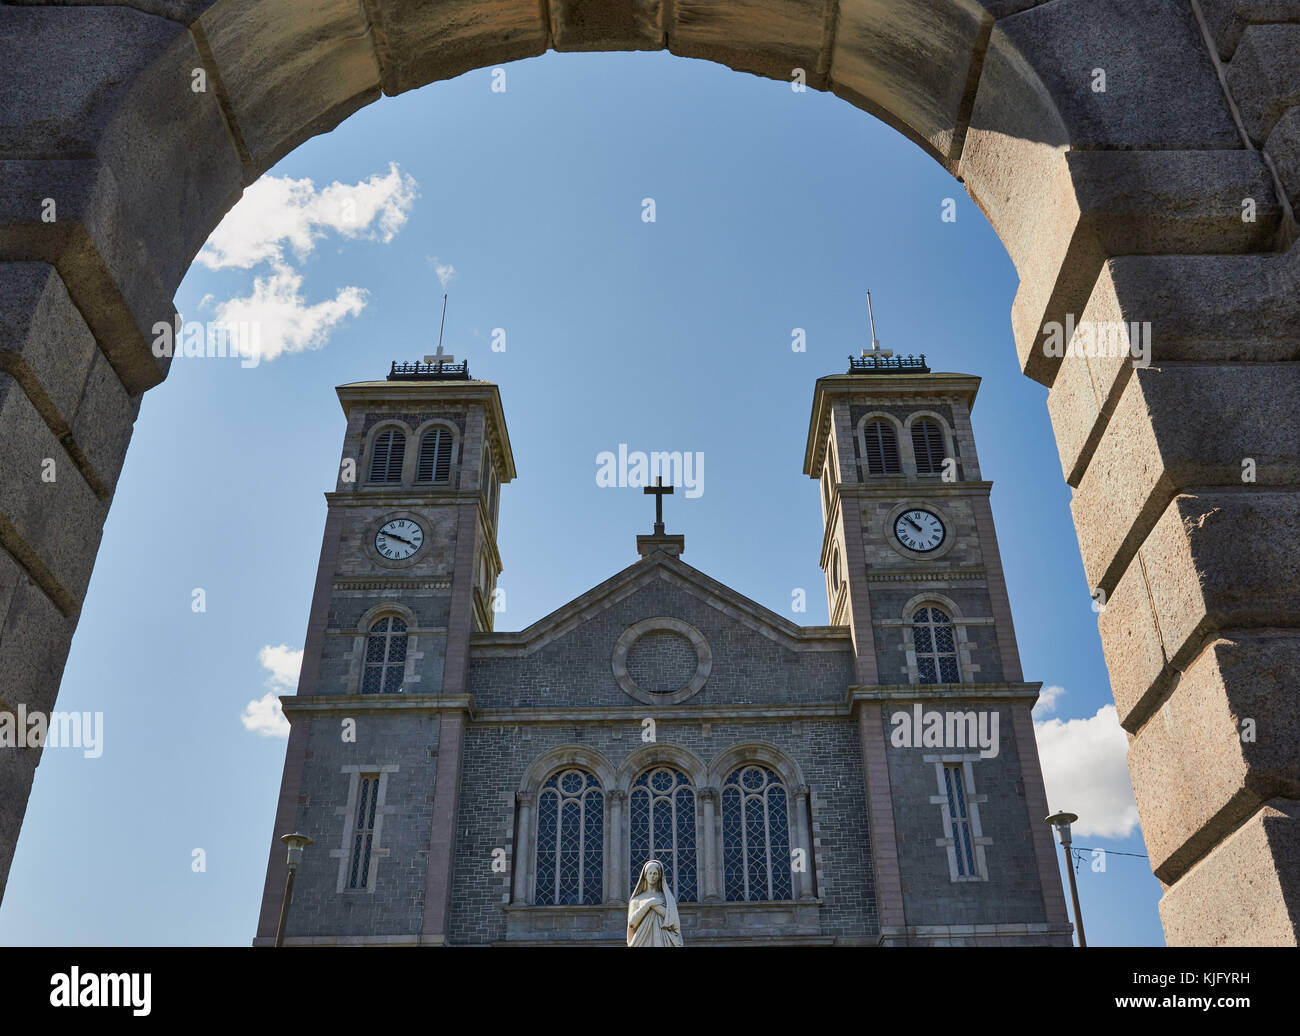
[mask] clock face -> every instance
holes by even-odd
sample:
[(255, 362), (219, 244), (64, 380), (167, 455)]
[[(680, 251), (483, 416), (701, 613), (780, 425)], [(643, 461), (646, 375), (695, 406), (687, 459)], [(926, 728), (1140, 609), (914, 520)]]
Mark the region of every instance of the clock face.
[(394, 519), (383, 525), (375, 535), (375, 548), (382, 557), (393, 560), (404, 560), (414, 555), (422, 546), (424, 535), (422, 528), (417, 522), (409, 519)]
[(935, 514), (923, 509), (913, 509), (904, 512), (895, 520), (894, 533), (903, 546), (920, 554), (936, 550), (944, 541), (946, 533), (943, 523)]

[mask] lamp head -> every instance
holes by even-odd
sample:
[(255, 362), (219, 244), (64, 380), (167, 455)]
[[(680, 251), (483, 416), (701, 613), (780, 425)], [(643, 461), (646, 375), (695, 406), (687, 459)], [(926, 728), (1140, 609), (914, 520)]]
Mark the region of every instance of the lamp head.
[(313, 844), (313, 839), (308, 836), (296, 832), (282, 835), (280, 839), (288, 848), (288, 855), (287, 864), (292, 869), (297, 867), (302, 860), (304, 847)]
[(1078, 820), (1078, 816), (1068, 812), (1058, 812), (1046, 818), (1045, 821), (1054, 827), (1061, 845), (1066, 846), (1071, 846), (1071, 836), (1070, 825)]

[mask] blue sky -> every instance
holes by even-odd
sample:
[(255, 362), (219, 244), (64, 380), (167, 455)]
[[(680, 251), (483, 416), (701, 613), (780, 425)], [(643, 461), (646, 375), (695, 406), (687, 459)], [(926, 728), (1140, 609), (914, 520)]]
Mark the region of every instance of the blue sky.
[[(287, 157), (240, 204), (182, 284), (175, 304), (188, 321), (257, 316), (273, 328), (256, 367), (228, 358), (182, 358), (143, 403), (60, 692), (59, 708), (104, 713), (103, 754), (50, 749), (41, 764), (0, 916), (0, 944), (249, 944), (256, 922), (285, 747), (264, 696), (291, 692), (320, 548), (325, 491), (333, 486), (344, 425), (333, 386), (385, 376), (390, 360), (419, 358), (435, 346), (443, 290), (450, 293), (444, 347), (501, 389), (520, 479), (502, 490), (500, 543), (507, 608), (497, 628), (520, 629), (636, 560), (634, 535), (649, 530), (652, 503), (636, 490), (597, 487), (595, 455), (619, 446), (704, 453), (704, 494), (666, 499), (668, 531), (686, 534), (686, 561), (785, 615), (796, 587), (808, 590), (807, 624), (825, 623), (817, 484), (800, 473), (813, 385), (868, 343), (863, 290), (872, 289), (881, 343), (897, 352), (925, 352), (933, 369), (975, 373), (985, 379), (972, 416), (984, 475), (995, 482), (993, 506), (1026, 678), (1055, 688), (1038, 717), (1052, 808), (1079, 812), (1078, 845), (1143, 854), (1101, 650), (1041, 387), (1019, 374), (1008, 316), (1018, 280), (1002, 246), (959, 183), (891, 128), (833, 97), (663, 54), (554, 54), (506, 67), (506, 91), (493, 93), (489, 69), (374, 104)], [(1157, 884), (1143, 858), (1113, 856), (1079, 868), (1085, 923), (1092, 944), (1161, 945)], [(806, 329), (807, 352), (791, 351), (792, 329)], [(956, 199), (956, 222), (941, 221), (944, 198)], [(654, 198), (655, 222), (642, 221), (644, 198)], [(505, 351), (490, 349), (494, 329), (505, 331)]]

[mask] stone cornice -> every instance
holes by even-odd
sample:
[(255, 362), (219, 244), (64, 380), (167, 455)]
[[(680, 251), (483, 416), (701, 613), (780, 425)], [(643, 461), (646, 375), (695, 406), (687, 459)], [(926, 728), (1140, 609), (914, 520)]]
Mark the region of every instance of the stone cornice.
[(752, 703), (725, 705), (623, 706), (583, 706), (555, 705), (500, 708), (478, 708), (472, 695), (432, 695), (428, 694), (280, 696), (284, 715), (397, 711), (421, 714), (463, 710), (474, 724), (513, 725), (639, 723), (648, 715), (659, 721), (744, 722), (765, 719), (848, 719), (861, 703), (901, 701), (1000, 701), (1033, 703), (1042, 683), (859, 686), (849, 687), (846, 698), (838, 702), (777, 703)]
[(352, 695), (286, 695), (279, 698), (284, 714), (338, 713), (347, 714), (395, 710), (408, 713), (427, 714), (456, 711), (466, 712), (471, 720), (477, 718), (473, 695), (395, 694)]
[(451, 580), (443, 580), (411, 579), (412, 580), (387, 579), (383, 580), (342, 580), (332, 583), (333, 592), (388, 590), (451, 590)]
[(859, 705), (877, 703), (900, 702), (932, 702), (1003, 701), (1013, 703), (1032, 703), (1037, 700), (1042, 683), (1023, 683), (958, 684), (918, 684), (867, 686), (854, 686), (849, 688), (846, 703), (848, 710), (853, 713)]

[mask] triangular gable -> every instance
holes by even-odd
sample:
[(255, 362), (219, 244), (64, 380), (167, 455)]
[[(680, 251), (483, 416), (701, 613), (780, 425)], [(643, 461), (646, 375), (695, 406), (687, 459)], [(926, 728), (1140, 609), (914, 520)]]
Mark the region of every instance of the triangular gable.
[(673, 556), (657, 552), (634, 563), (588, 591), (518, 632), (477, 633), (473, 635), (474, 650), (503, 649), (510, 653), (530, 654), (552, 641), (571, 632), (617, 603), (659, 580), (668, 582), (750, 629), (792, 650), (817, 644), (824, 648), (826, 642), (848, 640), (849, 628), (829, 626), (807, 627), (796, 624)]

